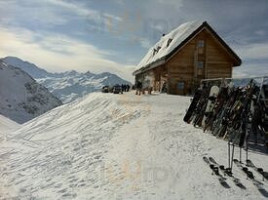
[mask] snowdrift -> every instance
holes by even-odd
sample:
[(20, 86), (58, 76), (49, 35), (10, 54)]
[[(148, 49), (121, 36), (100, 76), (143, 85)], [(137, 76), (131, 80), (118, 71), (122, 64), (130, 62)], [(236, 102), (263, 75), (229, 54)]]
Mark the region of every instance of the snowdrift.
[[(225, 141), (219, 140), (183, 122), (182, 118), (190, 102), (188, 97), (160, 94), (137, 96), (133, 92), (120, 95), (93, 93), (81, 99), (54, 109), (28, 122), (0, 145), (0, 155), (1, 169), (0, 189), (1, 199), (93, 199), (196, 199), (265, 199), (251, 182), (239, 169), (234, 167), (234, 174), (245, 186), (247, 190), (240, 190), (231, 180), (226, 179), (231, 188), (227, 189), (221, 186), (217, 178), (201, 157), (206, 156), (212, 156), (219, 163), (227, 165), (227, 145)], [(268, 163), (268, 155), (250, 152), (250, 158), (257, 165), (267, 169)], [(264, 187), (268, 191), (268, 182), (262, 182)], [(256, 179), (262, 181), (261, 177), (256, 174)]]
[(9, 132), (14, 131), (20, 128), (21, 126), (21, 125), (7, 118), (2, 115), (0, 115), (0, 133)]

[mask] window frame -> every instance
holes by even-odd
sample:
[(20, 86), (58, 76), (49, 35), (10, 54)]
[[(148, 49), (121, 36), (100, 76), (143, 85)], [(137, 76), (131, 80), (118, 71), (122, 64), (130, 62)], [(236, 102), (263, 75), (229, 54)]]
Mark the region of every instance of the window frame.
[(204, 64), (205, 66), (204, 61), (198, 61), (197, 66), (198, 69), (204, 69)]
[(201, 39), (199, 40), (198, 41), (198, 45), (197, 43), (198, 48), (204, 48), (205, 46), (205, 40)]

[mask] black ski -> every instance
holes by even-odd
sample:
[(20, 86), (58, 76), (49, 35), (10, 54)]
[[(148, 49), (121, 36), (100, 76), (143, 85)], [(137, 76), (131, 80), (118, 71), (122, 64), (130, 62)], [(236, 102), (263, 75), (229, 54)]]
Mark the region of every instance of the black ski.
[(256, 187), (261, 194), (265, 197), (268, 197), (268, 194), (267, 189), (266, 191), (263, 187), (263, 184), (255, 179), (253, 174), (252, 172), (248, 170), (248, 168), (243, 166), (242, 163), (241, 163), (236, 159), (234, 159), (234, 163), (236, 164), (238, 168), (242, 170), (243, 172), (247, 174), (248, 177)]
[(224, 188), (230, 188), (229, 184), (226, 182), (226, 178), (222, 176), (219, 172), (219, 168), (213, 164), (211, 164), (208, 158), (204, 156), (203, 159), (209, 166), (215, 175), (217, 176), (220, 183)]
[(246, 189), (246, 187), (241, 183), (240, 179), (237, 178), (233, 176), (233, 175), (230, 168), (225, 168), (224, 165), (220, 165), (213, 159), (215, 158), (209, 157), (209, 161), (217, 166), (223, 171), (224, 175), (226, 175), (232, 179), (236, 186), (237, 186), (242, 189)]
[(202, 92), (201, 88), (200, 90), (199, 88), (195, 93), (191, 103), (183, 119), (186, 123), (190, 123), (191, 122), (191, 118), (193, 114), (197, 104), (201, 96)]
[(263, 176), (263, 178), (267, 179), (268, 181), (268, 172), (264, 171), (262, 168), (258, 168), (254, 165), (252, 161), (248, 159), (247, 161), (246, 159), (247, 166), (252, 168)]

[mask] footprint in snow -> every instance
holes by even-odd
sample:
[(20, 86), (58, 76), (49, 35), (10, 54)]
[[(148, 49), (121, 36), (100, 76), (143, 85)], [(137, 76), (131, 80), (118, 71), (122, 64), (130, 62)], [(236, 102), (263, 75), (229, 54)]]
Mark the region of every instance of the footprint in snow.
[(68, 177), (68, 179), (74, 179), (75, 177), (76, 176), (72, 176)]
[(73, 180), (72, 178), (69, 182), (71, 183), (79, 181), (77, 180), (79, 179), (75, 178)]
[(69, 197), (76, 198), (77, 196), (77, 194), (73, 193), (75, 194), (65, 193), (67, 194), (63, 194), (62, 197)]
[(101, 155), (97, 155), (99, 156), (95, 156), (94, 159), (98, 159), (101, 158)]
[(61, 190), (59, 190), (58, 193), (63, 193), (67, 192), (67, 188)]
[(26, 192), (26, 189), (25, 188), (21, 188), (20, 191), (22, 193)]
[(62, 183), (58, 184), (54, 187), (56, 188), (60, 188), (62, 185)]
[(45, 181), (48, 182), (49, 182), (53, 179), (50, 178)]
[(81, 184), (77, 186), (79, 187), (83, 187), (87, 185), (84, 183)]
[(25, 181), (26, 180), (21, 180), (17, 182), (14, 184), (17, 185)]

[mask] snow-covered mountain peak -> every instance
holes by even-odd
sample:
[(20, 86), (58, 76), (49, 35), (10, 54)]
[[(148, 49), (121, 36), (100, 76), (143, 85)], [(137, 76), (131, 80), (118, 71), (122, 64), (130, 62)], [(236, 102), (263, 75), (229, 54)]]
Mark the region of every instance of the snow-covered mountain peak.
[(83, 74), (85, 75), (91, 77), (89, 76), (94, 76), (96, 74), (89, 72), (91, 71), (88, 71)]
[(30, 76), (25, 72), (18, 68), (7, 64), (2, 60), (0, 60), (0, 114), (1, 114), (19, 123), (23, 123), (53, 108), (62, 104), (60, 100), (52, 95), (45, 87), (39, 84)]
[(72, 71), (67, 71), (62, 73), (58, 73), (59, 77), (68, 76), (78, 76), (82, 74), (74, 70), (70, 70)]
[(122, 79), (116, 75), (107, 72), (99, 74), (95, 74), (88, 72), (84, 73), (67, 73), (63, 76), (53, 77), (49, 77), (37, 79), (38, 82), (48, 88), (53, 94), (61, 99), (65, 104), (93, 92), (100, 91), (103, 86), (107, 85), (111, 87), (116, 84), (127, 84), (131, 85), (132, 84)]
[(34, 64), (27, 61), (24, 61), (16, 57), (9, 56), (4, 58), (3, 57), (3, 61), (8, 64), (19, 68), (26, 72), (27, 73), (34, 78), (41, 78), (49, 76), (51, 76), (51, 73), (50, 73), (45, 70), (38, 67)]
[(108, 72), (104, 72), (99, 74), (95, 74), (89, 71), (82, 73), (73, 70), (60, 73), (50, 73), (40, 68), (35, 65), (28, 62), (22, 61), (21, 59), (13, 57), (7, 57), (3, 59), (6, 63), (22, 69), (32, 76), (38, 82), (47, 88), (51, 92), (65, 103), (67, 103), (76, 99), (84, 96), (91, 92), (100, 91), (102, 87), (106, 85), (111, 86), (118, 84), (127, 84), (131, 85), (131, 83), (125, 80), (114, 74)]

